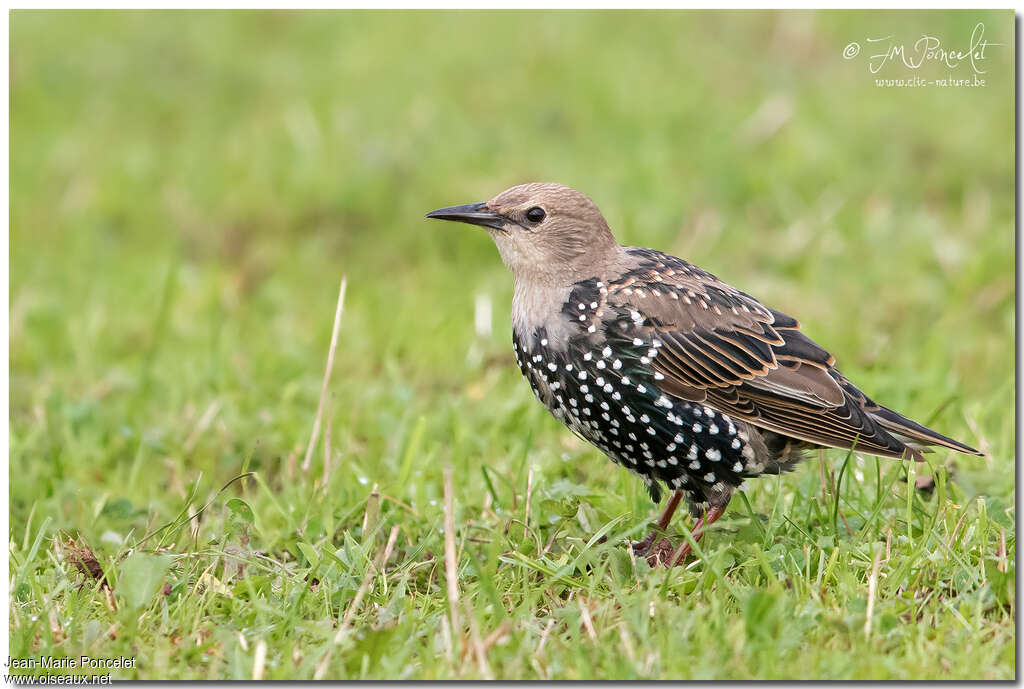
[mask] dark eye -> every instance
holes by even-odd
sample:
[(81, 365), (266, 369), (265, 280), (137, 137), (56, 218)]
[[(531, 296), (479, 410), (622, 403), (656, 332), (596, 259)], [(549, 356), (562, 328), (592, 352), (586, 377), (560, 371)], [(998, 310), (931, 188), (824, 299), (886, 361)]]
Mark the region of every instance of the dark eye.
[(533, 207), (526, 211), (526, 218), (533, 223), (538, 223), (544, 220), (546, 213), (541, 207)]

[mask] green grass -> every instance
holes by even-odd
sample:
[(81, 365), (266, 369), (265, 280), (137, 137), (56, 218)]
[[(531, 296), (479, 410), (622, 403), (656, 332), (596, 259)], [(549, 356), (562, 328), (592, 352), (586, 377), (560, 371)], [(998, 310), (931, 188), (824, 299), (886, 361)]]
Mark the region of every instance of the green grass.
[[(249, 678), (260, 663), (265, 678), (347, 678), (1009, 679), (1015, 676), (1013, 13), (993, 13), (70, 13), (14, 12), (11, 18), (10, 655), (134, 656), (137, 667), (113, 672), (121, 678)], [(700, 544), (700, 559), (668, 572), (631, 560), (622, 541), (643, 535), (656, 511), (639, 482), (575, 439), (539, 407), (514, 365), (507, 317), (512, 283), (485, 234), (421, 219), (431, 208), (479, 200), (528, 179), (559, 181), (584, 190), (599, 203), (620, 240), (678, 253), (800, 320), (873, 398), (986, 451), (984, 459), (935, 452), (938, 487), (930, 496), (911, 489), (914, 467), (835, 451), (812, 457), (797, 473), (751, 482)], [(845, 44), (891, 33), (910, 43), (925, 32), (964, 44), (978, 20), (986, 21), (988, 86), (971, 90), (875, 88), (864, 61), (841, 59)], [(330, 440), (303, 470), (342, 273), (349, 288), (323, 426)], [(444, 472), (453, 475), (458, 627), (452, 628), (444, 562)], [(77, 571), (66, 541), (92, 550), (114, 593)], [(478, 294), (494, 303), (493, 334), (477, 334), (472, 320)], [(369, 570), (395, 528), (395, 542), (382, 571)]]

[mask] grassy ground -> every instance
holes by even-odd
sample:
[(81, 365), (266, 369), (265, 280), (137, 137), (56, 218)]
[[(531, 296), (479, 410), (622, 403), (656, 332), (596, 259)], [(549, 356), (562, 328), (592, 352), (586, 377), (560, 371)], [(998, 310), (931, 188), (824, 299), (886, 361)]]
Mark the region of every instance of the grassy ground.
[[(10, 654), (135, 658), (116, 678), (476, 678), (1011, 678), (1015, 675), (1013, 87), (1012, 14), (1005, 13), (628, 13), (13, 13), (11, 21)], [(986, 458), (930, 454), (939, 484), (931, 495), (910, 488), (913, 467), (836, 451), (813, 457), (798, 473), (751, 483), (701, 544), (699, 560), (667, 573), (631, 559), (621, 542), (643, 535), (655, 511), (640, 483), (573, 438), (539, 407), (514, 366), (507, 318), (512, 284), (485, 234), (421, 219), (430, 208), (487, 198), (511, 184), (539, 179), (576, 185), (598, 201), (621, 240), (679, 253), (793, 316), (872, 397), (986, 451)], [(989, 41), (984, 88), (877, 89), (862, 57), (842, 60), (843, 46), (890, 33), (910, 44), (925, 32), (964, 46), (979, 20)], [(349, 277), (344, 315), (319, 445), (304, 469), (341, 274)], [(445, 530), (444, 469), (451, 468), (453, 530)], [(474, 327), (475, 310), (490, 302), (492, 330)], [(445, 536), (454, 544), (454, 568), (445, 567)]]

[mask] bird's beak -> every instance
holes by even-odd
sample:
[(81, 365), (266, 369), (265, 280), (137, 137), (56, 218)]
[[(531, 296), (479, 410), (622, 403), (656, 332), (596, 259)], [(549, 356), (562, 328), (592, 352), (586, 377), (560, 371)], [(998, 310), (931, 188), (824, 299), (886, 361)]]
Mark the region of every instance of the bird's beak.
[(486, 202), (480, 202), (443, 208), (427, 213), (425, 217), (467, 223), (499, 230), (503, 230), (507, 221), (504, 217), (488, 209)]

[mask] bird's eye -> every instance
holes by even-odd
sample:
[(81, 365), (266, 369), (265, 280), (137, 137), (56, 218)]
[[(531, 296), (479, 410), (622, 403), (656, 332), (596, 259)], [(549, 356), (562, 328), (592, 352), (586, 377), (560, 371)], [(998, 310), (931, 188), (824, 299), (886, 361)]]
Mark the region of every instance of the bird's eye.
[(526, 218), (533, 223), (538, 223), (544, 220), (546, 213), (542, 208), (535, 206), (526, 211)]

